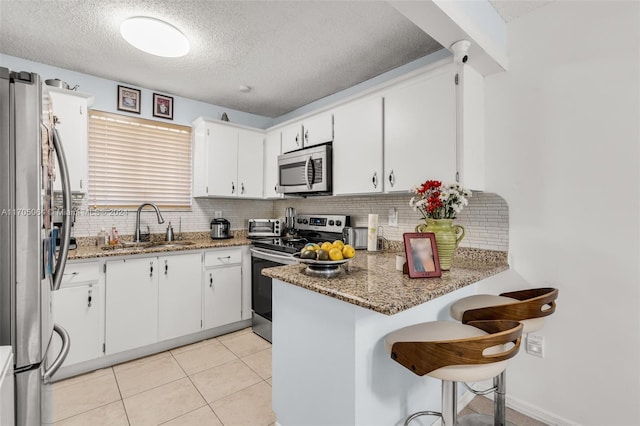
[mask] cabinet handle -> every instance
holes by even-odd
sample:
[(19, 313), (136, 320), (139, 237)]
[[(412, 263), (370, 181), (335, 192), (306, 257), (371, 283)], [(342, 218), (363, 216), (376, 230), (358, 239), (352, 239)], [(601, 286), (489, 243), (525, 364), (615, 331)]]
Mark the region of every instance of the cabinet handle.
[(274, 192), (277, 193), (278, 193), (277, 185), (275, 185), (274, 188)]
[(389, 175), (389, 182), (392, 188), (395, 184), (395, 178), (394, 171), (392, 170)]
[(79, 274), (79, 272), (75, 271), (77, 272), (69, 273), (63, 273), (63, 276), (70, 275), (75, 276)]
[(88, 291), (88, 305), (87, 305), (90, 309), (92, 305), (92, 291), (90, 288)]
[(150, 277), (153, 277), (153, 262), (150, 262)]
[(372, 181), (374, 188), (377, 188), (378, 180), (377, 176), (377, 172), (374, 172), (372, 179)]
[(79, 111), (80, 115), (83, 115), (83, 110), (81, 105), (79, 108)]
[(244, 183), (241, 183), (241, 194), (244, 194), (245, 192), (245, 190)]
[(168, 262), (169, 261), (165, 260), (165, 270), (164, 272), (166, 276), (168, 273)]
[(295, 138), (296, 145), (299, 146), (299, 134), (297, 134)]
[(225, 263), (229, 263), (231, 258), (231, 256), (227, 256), (223, 257), (219, 257), (217, 258), (220, 262)]
[(213, 277), (211, 272), (210, 274), (210, 280), (209, 278), (210, 284), (210, 288), (213, 288)]
[(305, 133), (304, 137), (306, 142), (310, 141), (309, 140), (309, 134), (307, 129), (305, 132)]
[(232, 182), (232, 194), (236, 193), (235, 192), (235, 184), (236, 183)]

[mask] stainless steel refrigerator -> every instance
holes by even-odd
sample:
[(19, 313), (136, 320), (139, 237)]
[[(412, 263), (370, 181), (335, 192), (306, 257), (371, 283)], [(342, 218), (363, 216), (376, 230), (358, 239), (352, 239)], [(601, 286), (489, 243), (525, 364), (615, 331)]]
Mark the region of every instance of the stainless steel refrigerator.
[[(69, 247), (71, 221), (70, 208), (71, 196), (67, 169), (61, 142), (56, 130), (49, 94), (39, 75), (26, 72), (15, 72), (0, 67), (0, 345), (11, 345), (14, 353), (15, 397), (16, 425), (40, 425), (52, 422), (51, 386), (50, 379), (63, 362), (70, 347), (69, 337), (65, 330), (52, 323), (51, 293), (60, 287)], [(56, 233), (53, 224), (53, 183), (56, 160), (62, 177), (62, 209), (55, 212), (63, 216), (63, 226), (60, 230), (60, 249), (56, 251)], [(52, 353), (51, 341), (54, 332), (60, 335), (62, 343), (59, 353)]]

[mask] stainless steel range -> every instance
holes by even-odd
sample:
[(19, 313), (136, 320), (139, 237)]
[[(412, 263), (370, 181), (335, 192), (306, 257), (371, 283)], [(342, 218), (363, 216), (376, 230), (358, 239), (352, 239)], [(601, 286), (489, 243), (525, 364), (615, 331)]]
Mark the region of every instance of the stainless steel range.
[(343, 215), (309, 214), (296, 215), (295, 221), (296, 237), (259, 239), (252, 242), (252, 308), (253, 312), (252, 321), (253, 332), (271, 342), (272, 300), (272, 279), (262, 275), (262, 269), (272, 267), (295, 264), (299, 262), (292, 255), (298, 252), (309, 242), (318, 243), (325, 241), (343, 240), (343, 228), (350, 225), (350, 216)]

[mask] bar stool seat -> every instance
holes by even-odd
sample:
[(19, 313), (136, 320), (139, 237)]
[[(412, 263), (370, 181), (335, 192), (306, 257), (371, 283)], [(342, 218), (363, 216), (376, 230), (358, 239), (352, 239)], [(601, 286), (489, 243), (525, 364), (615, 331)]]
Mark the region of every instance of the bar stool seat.
[[(463, 322), (463, 317), (465, 312), (482, 308), (507, 305), (511, 304), (520, 303), (521, 301), (515, 298), (498, 295), (481, 294), (463, 298), (455, 302), (450, 309), (450, 313), (453, 319)], [(520, 321), (524, 327), (523, 333), (526, 334), (540, 330), (544, 326), (545, 320), (544, 316), (539, 318), (521, 319)]]
[(442, 380), (442, 412), (422, 411), (410, 415), (404, 422), (405, 426), (419, 416), (440, 416), (446, 426), (457, 424), (457, 382), (462, 382), (486, 380), (500, 374), (506, 369), (508, 360), (518, 353), (523, 325), (516, 321), (504, 320), (495, 321), (472, 321), (465, 324), (448, 321), (440, 321), (417, 324), (397, 330), (387, 335), (384, 340), (385, 348), (393, 360), (419, 376), (427, 375)]
[[(476, 327), (449, 321), (436, 321), (409, 326), (392, 332), (385, 337), (385, 348), (388, 354), (392, 354), (393, 345), (398, 342), (425, 342), (452, 341), (489, 335), (490, 334)], [(430, 372), (426, 375), (442, 380), (456, 382), (465, 381), (479, 381), (489, 379), (499, 374), (507, 367), (507, 360), (485, 364), (449, 365)], [(495, 355), (505, 351), (503, 344), (485, 349), (484, 355)]]

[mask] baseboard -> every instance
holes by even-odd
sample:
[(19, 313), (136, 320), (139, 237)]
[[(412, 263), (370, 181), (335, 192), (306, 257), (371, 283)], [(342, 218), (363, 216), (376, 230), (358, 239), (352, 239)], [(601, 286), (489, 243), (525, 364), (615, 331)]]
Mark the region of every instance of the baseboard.
[(534, 405), (517, 398), (512, 397), (507, 394), (506, 405), (511, 408), (527, 416), (552, 426), (577, 426), (578, 424)]

